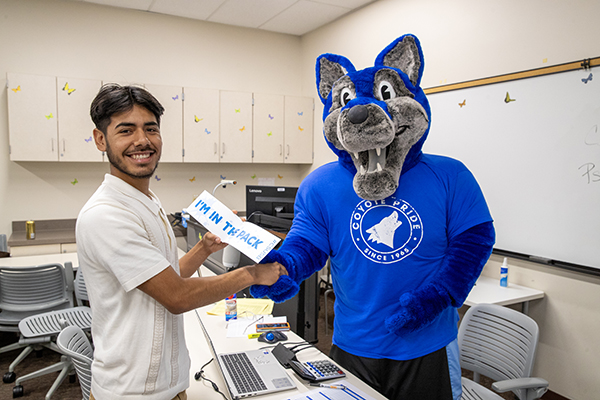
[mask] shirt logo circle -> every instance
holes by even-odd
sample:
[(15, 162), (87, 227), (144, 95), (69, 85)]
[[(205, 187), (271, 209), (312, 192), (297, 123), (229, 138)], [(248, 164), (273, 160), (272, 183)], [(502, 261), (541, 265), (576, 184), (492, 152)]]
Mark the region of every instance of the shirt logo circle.
[(374, 262), (388, 264), (402, 260), (412, 253), (420, 245), (423, 235), (423, 226), (420, 216), (412, 206), (407, 202), (393, 196), (383, 200), (363, 200), (355, 208), (351, 215), (350, 228), (354, 244), (364, 257)]

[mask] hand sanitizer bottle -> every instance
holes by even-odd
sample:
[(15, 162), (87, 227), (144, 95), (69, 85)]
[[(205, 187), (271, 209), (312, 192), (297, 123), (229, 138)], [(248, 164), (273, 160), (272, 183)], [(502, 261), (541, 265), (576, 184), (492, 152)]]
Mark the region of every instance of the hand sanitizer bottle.
[(237, 319), (237, 302), (236, 295), (234, 292), (234, 294), (230, 296), (225, 299), (225, 305), (226, 309), (225, 313), (226, 321), (232, 320), (233, 319)]
[(503, 287), (507, 287), (508, 285), (508, 269), (507, 258), (505, 257), (503, 261), (503, 263), (501, 267), (500, 282), (500, 286)]

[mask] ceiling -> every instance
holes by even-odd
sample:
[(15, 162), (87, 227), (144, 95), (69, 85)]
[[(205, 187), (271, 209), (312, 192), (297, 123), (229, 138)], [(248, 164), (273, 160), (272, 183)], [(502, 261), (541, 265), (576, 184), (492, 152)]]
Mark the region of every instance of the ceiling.
[(237, 26), (264, 30), (300, 36), (329, 23), (352, 11), (377, 0), (74, 0), (111, 6), (139, 10)]

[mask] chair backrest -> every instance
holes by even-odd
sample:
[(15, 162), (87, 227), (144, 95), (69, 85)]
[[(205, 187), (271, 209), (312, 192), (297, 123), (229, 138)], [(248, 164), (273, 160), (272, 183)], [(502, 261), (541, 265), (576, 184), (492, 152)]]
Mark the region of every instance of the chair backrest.
[[(470, 308), (464, 316), (459, 329), (458, 341), (460, 352), (460, 363), (462, 368), (479, 373), (490, 378), (495, 381), (526, 377), (530, 377), (533, 367), (539, 335), (539, 329), (537, 324), (533, 319), (522, 313), (503, 306), (488, 304), (479, 304)], [(524, 390), (514, 392), (522, 400), (525, 395)]]
[(73, 284), (73, 276), (72, 265), (69, 261), (65, 266), (57, 263), (27, 267), (0, 267), (0, 308), (4, 311), (28, 313), (29, 312), (38, 312), (69, 307), (73, 306), (72, 296)]
[(60, 332), (57, 338), (57, 344), (60, 350), (72, 360), (80, 383), (83, 399), (86, 400), (90, 397), (92, 374), (91, 373), (91, 367), (93, 359), (93, 348), (84, 332), (79, 327), (73, 326), (68, 326)]
[(76, 300), (78, 306), (83, 306), (85, 301), (90, 301), (88, 296), (85, 282), (81, 268), (78, 268), (76, 273), (74, 285), (74, 289)]

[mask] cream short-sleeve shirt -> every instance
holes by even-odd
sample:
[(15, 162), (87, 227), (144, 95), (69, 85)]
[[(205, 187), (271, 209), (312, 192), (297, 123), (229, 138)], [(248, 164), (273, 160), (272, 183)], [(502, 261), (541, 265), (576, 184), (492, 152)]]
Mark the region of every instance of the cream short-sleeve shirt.
[(141, 398), (149, 400), (171, 399), (189, 386), (190, 359), (185, 343), (182, 316), (172, 314), (154, 299), (136, 288), (168, 267), (172, 267), (179, 274), (178, 253), (174, 234), (159, 200), (152, 193), (152, 199), (117, 177), (107, 174), (103, 183), (86, 203), (78, 216), (76, 231), (79, 265), (83, 272), (92, 310), (92, 335), (95, 347), (94, 360), (92, 367), (92, 392), (97, 400), (109, 399), (124, 400)]

